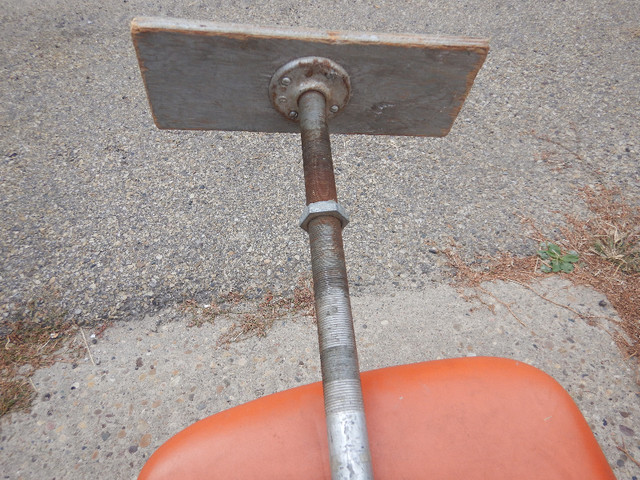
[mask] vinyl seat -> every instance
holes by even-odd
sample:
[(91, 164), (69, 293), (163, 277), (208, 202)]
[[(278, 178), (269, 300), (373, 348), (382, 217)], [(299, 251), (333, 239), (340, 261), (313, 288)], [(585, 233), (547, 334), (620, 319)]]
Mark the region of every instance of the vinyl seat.
[[(612, 470), (584, 418), (567, 392), (552, 378), (538, 369), (514, 360), (485, 357), (474, 357), (426, 362), (387, 368), (361, 373), (374, 473), (376, 480), (429, 479), (546, 479), (615, 479)], [(321, 383), (315, 383), (264, 397), (203, 419), (174, 436), (151, 456), (138, 478), (145, 480), (176, 479), (240, 479), (244, 480), (331, 479)]]

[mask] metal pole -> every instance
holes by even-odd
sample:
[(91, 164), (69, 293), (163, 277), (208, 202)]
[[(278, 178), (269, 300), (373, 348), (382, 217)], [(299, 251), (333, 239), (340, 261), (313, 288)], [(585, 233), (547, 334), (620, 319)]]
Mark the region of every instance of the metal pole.
[[(330, 215), (322, 215), (311, 218), (306, 229), (309, 234), (324, 394), (325, 410), (328, 433), (332, 480), (356, 480), (373, 479), (371, 459), (368, 440), (348, 285), (342, 238), (342, 225), (340, 219)], [(323, 94), (309, 90), (298, 99), (307, 204), (325, 201), (337, 201), (337, 197), (326, 117), (326, 102)]]

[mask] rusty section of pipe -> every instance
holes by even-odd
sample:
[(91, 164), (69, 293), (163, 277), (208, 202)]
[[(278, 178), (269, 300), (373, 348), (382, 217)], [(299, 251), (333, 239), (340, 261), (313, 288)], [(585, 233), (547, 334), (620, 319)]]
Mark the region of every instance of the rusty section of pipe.
[[(307, 230), (309, 234), (324, 395), (325, 411), (328, 435), (332, 480), (372, 480), (373, 476), (351, 308), (342, 236), (342, 225), (340, 219), (327, 214), (314, 217), (309, 221)], [(326, 103), (323, 95), (314, 91), (303, 93), (298, 102), (300, 107), (300, 118), (307, 203), (331, 200), (337, 201), (337, 197), (326, 117)]]
[(337, 201), (337, 196), (331, 152), (330, 140), (326, 120), (326, 104), (324, 96), (320, 93), (315, 91), (310, 91), (303, 94), (297, 102), (300, 108), (300, 123), (306, 195), (307, 204), (321, 201), (332, 200)]

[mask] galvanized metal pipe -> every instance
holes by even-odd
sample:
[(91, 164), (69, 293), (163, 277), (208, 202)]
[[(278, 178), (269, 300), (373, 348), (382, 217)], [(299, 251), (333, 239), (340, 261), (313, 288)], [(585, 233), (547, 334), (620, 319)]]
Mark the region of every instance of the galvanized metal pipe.
[[(326, 416), (332, 477), (333, 480), (358, 480), (373, 479), (372, 467), (364, 409), (348, 285), (342, 238), (342, 226), (339, 219), (328, 215), (314, 217), (308, 224), (313, 276)], [(310, 91), (303, 94), (298, 101), (299, 109), (307, 203), (337, 199), (329, 136), (326, 119), (326, 101), (321, 93)]]

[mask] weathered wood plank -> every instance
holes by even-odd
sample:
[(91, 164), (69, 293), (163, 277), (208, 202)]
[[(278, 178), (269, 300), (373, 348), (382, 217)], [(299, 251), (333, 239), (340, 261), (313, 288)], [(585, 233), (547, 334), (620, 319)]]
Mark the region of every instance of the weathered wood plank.
[(327, 57), (343, 66), (351, 77), (352, 95), (347, 107), (330, 122), (331, 133), (346, 133), (433, 136), (443, 136), (448, 133), (488, 52), (487, 40), (456, 37), (339, 32), (260, 27), (160, 18), (137, 18), (132, 21), (131, 31), (156, 125), (166, 129), (233, 130), (276, 132), (298, 132), (297, 124), (283, 117), (271, 105), (268, 89), (270, 79), (278, 68), (296, 58), (310, 56)]

